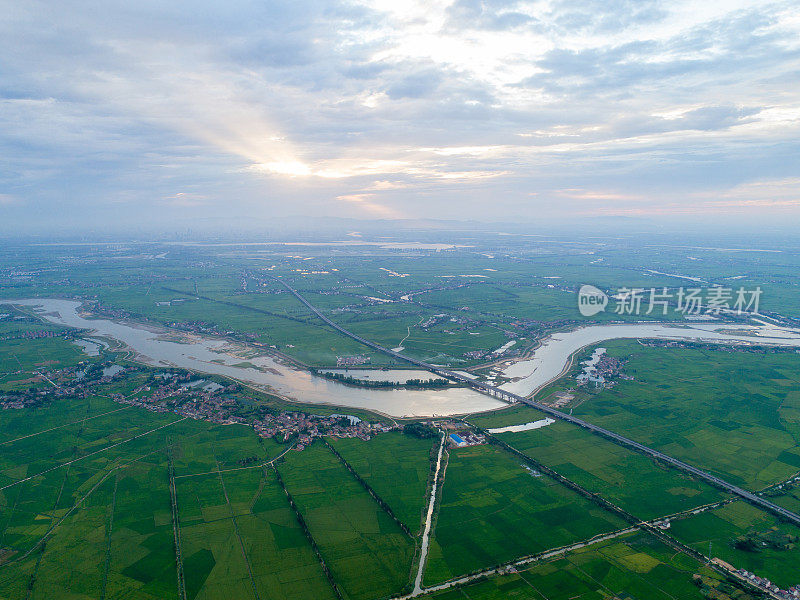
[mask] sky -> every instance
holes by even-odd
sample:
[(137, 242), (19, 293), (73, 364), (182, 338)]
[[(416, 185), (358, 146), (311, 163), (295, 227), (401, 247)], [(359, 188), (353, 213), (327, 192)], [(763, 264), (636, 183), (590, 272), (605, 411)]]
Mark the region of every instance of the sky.
[(280, 217), (383, 219), (467, 219), (481, 221), (545, 222), (549, 219), (617, 218), (800, 223), (800, 3), (750, 1), (554, 0), (527, 2), (459, 0), (334, 2), (326, 0), (104, 2), (0, 0), (0, 231), (37, 232), (103, 227), (179, 227), (193, 222), (261, 224)]

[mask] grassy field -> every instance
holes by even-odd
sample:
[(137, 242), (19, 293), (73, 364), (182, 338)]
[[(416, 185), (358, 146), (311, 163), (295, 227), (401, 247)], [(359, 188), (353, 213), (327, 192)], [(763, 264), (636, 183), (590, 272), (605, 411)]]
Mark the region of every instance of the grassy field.
[(592, 492), (597, 493), (639, 518), (648, 519), (678, 512), (719, 500), (725, 497), (721, 492), (678, 471), (661, 465), (645, 455), (640, 454), (565, 422), (557, 422), (546, 427), (524, 432), (498, 434), (502, 440)]
[(623, 522), (577, 494), (544, 476), (536, 476), (524, 468), (512, 455), (490, 445), (451, 450), (448, 462), (434, 536), (425, 577), (426, 586), (463, 574), (500, 564), (522, 556), (590, 538), (599, 533), (625, 527)]
[[(339, 355), (368, 354), (375, 365), (392, 362), (322, 325), (297, 299), (259, 276), (260, 268), (281, 275), (335, 321), (387, 346), (404, 345), (412, 355), (465, 366), (464, 351), (495, 349), (513, 337), (522, 350), (549, 329), (578, 324), (574, 289), (585, 282), (603, 287), (681, 285), (687, 281), (664, 273), (701, 277), (710, 283), (763, 284), (765, 309), (800, 315), (800, 260), (796, 252), (757, 255), (704, 248), (638, 247), (622, 239), (606, 244), (507, 239), (489, 253), (478, 235), (453, 252), (402, 252), (373, 248), (366, 253), (348, 249), (148, 246), (0, 249), (0, 297), (96, 297), (104, 308), (126, 310), (136, 320), (237, 332), (312, 365), (331, 365)], [(0, 599), (178, 598), (178, 575), (174, 549), (169, 467), (172, 455), (187, 598), (208, 600), (234, 598), (333, 598), (333, 590), (272, 468), (259, 466), (286, 449), (272, 440), (260, 440), (249, 427), (216, 425), (114, 404), (106, 395), (129, 392), (146, 377), (140, 372), (117, 384), (99, 386), (89, 398), (59, 399), (37, 408), (0, 411)], [(607, 342), (610, 353), (631, 358), (624, 371), (636, 378), (597, 394), (577, 393), (574, 413), (755, 489), (785, 479), (800, 470), (799, 356), (642, 347), (634, 342)], [(529, 473), (512, 454), (485, 445), (451, 452), (432, 542), (425, 582), (436, 582), (621, 527), (622, 523), (566, 488)], [(289, 452), (277, 467), (332, 574), (347, 600), (381, 599), (409, 589), (416, 546), (326, 447), (317, 442), (302, 452)], [(614, 539), (512, 574), (480, 580), (436, 597), (482, 599), (702, 598), (691, 576), (702, 573), (706, 583), (722, 589), (703, 567), (642, 534)], [(534, 431), (502, 435), (502, 439), (567, 477), (642, 518), (660, 517), (722, 499), (721, 493), (639, 455), (563, 422)], [(700, 551), (712, 554), (785, 585), (800, 583), (796, 531), (764, 513), (739, 502), (673, 522), (670, 533)], [(368, 441), (334, 439), (331, 443), (412, 531), (418, 531), (433, 444), (392, 433)], [(54, 326), (6, 317), (0, 323), (0, 392), (51, 386), (35, 372), (94, 361), (65, 338), (20, 339), (18, 332), (60, 331)], [(499, 427), (543, 418), (535, 409), (517, 407), (471, 419), (482, 426)], [(247, 391), (248, 396), (273, 408), (306, 408)], [(790, 490), (774, 500), (797, 511), (797, 494)], [(424, 330), (418, 323), (436, 314), (448, 315)], [(330, 406), (313, 412), (342, 412)]]
[(707, 556), (709, 552), (709, 542), (711, 556), (718, 557), (736, 567), (750, 571), (769, 579), (784, 589), (800, 584), (800, 528), (780, 521), (771, 515), (743, 502), (735, 502), (718, 509), (672, 522), (669, 534)]
[(423, 440), (397, 432), (393, 432), (379, 436), (368, 443), (358, 439), (345, 439), (333, 438), (328, 441), (368, 484), (391, 508), (396, 517), (408, 527), (410, 531), (415, 532), (420, 528), (423, 511), (425, 507), (425, 491), (431, 468), (430, 456), (434, 445), (432, 440)]
[(585, 394), (585, 400), (574, 408), (574, 414), (719, 475), (737, 485), (757, 489), (788, 478), (800, 469), (800, 355), (793, 353), (767, 353), (644, 347), (634, 341), (614, 341), (603, 344), (611, 354), (630, 358), (623, 372), (634, 377), (634, 381), (621, 381), (612, 388), (596, 394)]
[(65, 329), (39, 322), (32, 322), (26, 319), (17, 320), (12, 317), (24, 316), (7, 305), (0, 305), (0, 313), (12, 315), (10, 319), (0, 320), (0, 392), (16, 390), (26, 390), (44, 382), (39, 371), (65, 368), (74, 366), (83, 361), (90, 362), (90, 357), (85, 354), (79, 346), (62, 337), (47, 337), (36, 339), (28, 339), (21, 337), (27, 335), (60, 334)]
[(322, 443), (316, 443), (300, 453), (289, 453), (285, 462), (278, 467), (288, 489), (297, 504), (322, 555), (346, 598), (355, 600), (384, 598), (398, 593), (409, 583), (414, 543), (350, 474), (334, 455)]
[[(5, 550), (0, 567), (0, 598), (21, 598), (31, 589), (31, 598), (72, 598), (129, 597), (158, 599), (178, 597), (166, 445), (173, 445), (188, 598), (226, 598), (230, 589), (240, 590), (244, 599), (256, 589), (260, 595), (303, 598), (309, 590), (322, 599), (332, 591), (273, 474), (257, 469), (241, 469), (241, 461), (254, 457), (266, 461), (284, 449), (270, 440), (259, 440), (249, 427), (216, 425), (180, 419), (175, 415), (121, 406), (100, 397), (82, 401), (62, 400), (34, 410), (0, 412), (2, 476), (0, 495), (0, 548)], [(242, 540), (240, 546), (234, 532), (234, 520)], [(251, 578), (246, 564), (253, 566), (255, 575)]]
[[(677, 554), (658, 540), (640, 533), (628, 535), (567, 553), (565, 556), (521, 569), (516, 573), (481, 579), (469, 584), (424, 596), (441, 600), (603, 600), (611, 598), (651, 600), (684, 600), (709, 598), (693, 580), (693, 574), (702, 575), (707, 588), (729, 589), (720, 583), (719, 576), (681, 554)], [(711, 596), (721, 599), (754, 597), (736, 593), (732, 596)]]
[(255, 598), (257, 592), (259, 598), (334, 598), (333, 592), (271, 469), (249, 469), (177, 478), (186, 584), (189, 597), (206, 598)]

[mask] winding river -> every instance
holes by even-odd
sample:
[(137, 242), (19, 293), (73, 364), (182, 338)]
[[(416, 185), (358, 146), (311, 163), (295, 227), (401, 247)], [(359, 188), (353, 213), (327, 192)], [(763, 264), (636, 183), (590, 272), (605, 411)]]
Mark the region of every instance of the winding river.
[(572, 354), (584, 347), (612, 339), (639, 338), (735, 344), (753, 343), (800, 348), (800, 331), (772, 326), (767, 324), (760, 326), (734, 324), (718, 322), (703, 322), (687, 324), (662, 324), (646, 323), (611, 325), (595, 325), (583, 327), (569, 332), (555, 333), (546, 338), (530, 359), (517, 361), (502, 370), (503, 376), (514, 380), (501, 386), (505, 390), (524, 396), (531, 394), (559, 376), (566, 366)]
[[(368, 409), (392, 416), (441, 416), (484, 411), (500, 408), (505, 404), (468, 388), (458, 387), (437, 390), (401, 389), (371, 389), (349, 386), (317, 376), (263, 355), (256, 355), (252, 348), (205, 336), (181, 334), (181, 341), (175, 341), (175, 332), (164, 329), (102, 319), (90, 319), (78, 312), (80, 301), (59, 299), (1, 300), (1, 302), (30, 307), (42, 317), (56, 324), (92, 330), (92, 336), (116, 339), (135, 352), (138, 360), (154, 365), (180, 367), (199, 372), (226, 376), (301, 402)], [(736, 343), (756, 342), (785, 346), (800, 347), (800, 332), (766, 325), (758, 326), (735, 325), (711, 322), (676, 326), (663, 324), (595, 325), (552, 335), (535, 351), (532, 358), (516, 362), (505, 368), (502, 374), (514, 380), (501, 387), (521, 395), (527, 395), (559, 376), (573, 353), (585, 346), (617, 338), (651, 338)]]
[[(368, 409), (395, 417), (414, 416), (441, 416), (484, 411), (499, 408), (506, 404), (468, 388), (458, 387), (431, 390), (417, 389), (371, 389), (350, 386), (312, 374), (264, 355), (254, 356), (253, 349), (224, 340), (198, 335), (180, 335), (180, 341), (175, 341), (177, 333), (165, 329), (103, 319), (88, 319), (78, 311), (81, 302), (61, 299), (27, 299), (23, 300), (2, 300), (1, 302), (30, 307), (43, 318), (55, 324), (92, 330), (92, 336), (111, 338), (125, 345), (137, 354), (137, 360), (156, 366), (184, 368), (199, 372), (226, 376), (300, 402)], [(427, 378), (434, 379), (436, 375), (429, 373)]]

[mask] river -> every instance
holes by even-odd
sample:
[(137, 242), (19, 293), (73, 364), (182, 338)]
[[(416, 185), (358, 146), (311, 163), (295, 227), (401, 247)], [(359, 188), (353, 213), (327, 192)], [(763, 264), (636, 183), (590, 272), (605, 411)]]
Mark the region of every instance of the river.
[(718, 322), (693, 323), (679, 325), (644, 323), (612, 325), (595, 325), (582, 327), (572, 331), (553, 334), (546, 338), (530, 359), (517, 361), (501, 371), (502, 375), (514, 380), (500, 386), (504, 390), (524, 396), (531, 394), (558, 377), (567, 364), (571, 355), (583, 347), (613, 339), (632, 338), (643, 338), (721, 343), (754, 343), (793, 347), (800, 347), (800, 331), (772, 326), (767, 324), (760, 326), (734, 324)]
[[(243, 344), (234, 344), (224, 340), (197, 335), (181, 335), (180, 342), (174, 341), (176, 332), (160, 328), (103, 319), (88, 319), (77, 311), (81, 302), (61, 299), (27, 299), (23, 300), (4, 300), (0, 302), (31, 307), (42, 317), (53, 323), (73, 327), (93, 330), (92, 336), (112, 338), (124, 344), (137, 354), (137, 360), (156, 366), (174, 366), (199, 372), (226, 376), (300, 402), (331, 405), (372, 410), (395, 417), (416, 416), (442, 416), (485, 411), (502, 407), (506, 404), (465, 387), (457, 387), (431, 390), (409, 389), (374, 389), (353, 387), (315, 375), (264, 355), (254, 356), (255, 352)], [(429, 379), (436, 379), (436, 375), (424, 371)], [(381, 372), (386, 377), (393, 372)]]
[[(199, 335), (181, 334), (181, 341), (174, 341), (176, 332), (165, 329), (103, 319), (89, 319), (77, 311), (81, 302), (61, 299), (2, 300), (1, 302), (31, 307), (42, 317), (56, 324), (92, 330), (94, 336), (111, 338), (124, 344), (137, 354), (137, 359), (155, 366), (174, 366), (199, 372), (226, 376), (301, 402), (374, 410), (394, 417), (415, 416), (443, 416), (485, 411), (500, 408), (506, 404), (470, 389), (461, 387), (431, 390), (358, 388), (320, 377), (256, 352), (244, 345)], [(518, 361), (506, 367), (502, 375), (514, 380), (503, 385), (503, 389), (522, 395), (531, 394), (560, 375), (573, 353), (585, 346), (616, 338), (650, 338), (728, 343), (756, 342), (783, 346), (800, 347), (800, 332), (768, 325), (754, 326), (714, 322), (676, 325), (645, 323), (622, 325), (593, 325), (547, 337), (530, 359)], [(381, 376), (394, 376), (395, 372), (383, 372)]]

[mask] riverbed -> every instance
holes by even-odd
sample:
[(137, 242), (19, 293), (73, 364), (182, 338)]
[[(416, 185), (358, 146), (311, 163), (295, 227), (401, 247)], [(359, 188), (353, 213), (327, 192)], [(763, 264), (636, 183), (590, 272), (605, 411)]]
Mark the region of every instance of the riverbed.
[[(58, 299), (4, 300), (3, 302), (30, 307), (46, 320), (61, 325), (92, 330), (92, 336), (112, 339), (122, 343), (135, 353), (137, 360), (156, 366), (185, 368), (198, 372), (226, 376), (300, 402), (366, 409), (396, 417), (417, 416), (445, 416), (493, 410), (507, 405), (469, 388), (459, 387), (430, 390), (418, 389), (373, 389), (350, 386), (315, 375), (269, 356), (261, 354), (254, 348), (212, 337), (179, 333), (161, 328), (94, 318), (79, 313), (80, 301)], [(550, 335), (535, 351), (531, 358), (515, 362), (505, 367), (501, 374), (512, 380), (500, 387), (520, 395), (528, 395), (555, 379), (563, 372), (573, 354), (584, 347), (612, 339), (627, 338), (646, 338), (740, 344), (755, 343), (800, 348), (800, 331), (765, 324), (757, 326), (725, 323), (657, 324), (650, 322), (621, 325), (593, 325)], [(391, 377), (427, 373), (423, 371), (390, 370), (373, 372), (371, 376)]]
[(502, 385), (502, 389), (523, 396), (533, 393), (559, 376), (567, 365), (571, 356), (581, 348), (613, 339), (636, 338), (736, 344), (754, 343), (790, 347), (800, 347), (800, 331), (768, 325), (759, 326), (713, 322), (709, 323), (693, 322), (689, 324), (663, 324), (645, 323), (610, 325), (595, 325), (583, 327), (567, 332), (554, 333), (543, 341), (531, 358), (515, 362), (501, 370), (502, 376), (514, 380)]
[[(418, 416), (445, 416), (499, 409), (507, 404), (465, 387), (459, 387), (430, 390), (416, 389), (375, 389), (354, 387), (321, 377), (257, 352), (243, 344), (234, 344), (228, 341), (199, 335), (179, 333), (161, 328), (104, 319), (90, 319), (79, 313), (80, 301), (59, 299), (26, 299), (22, 300), (4, 300), (3, 302), (30, 307), (46, 320), (61, 325), (92, 330), (92, 336), (112, 339), (122, 343), (135, 353), (137, 360), (155, 366), (186, 368), (198, 372), (226, 376), (293, 400), (314, 404), (326, 404), (377, 411), (395, 417)], [(435, 375), (429, 373), (426, 379), (435, 379)], [(395, 374), (391, 371), (382, 374), (388, 376)], [(405, 375), (409, 371), (395, 370)]]

